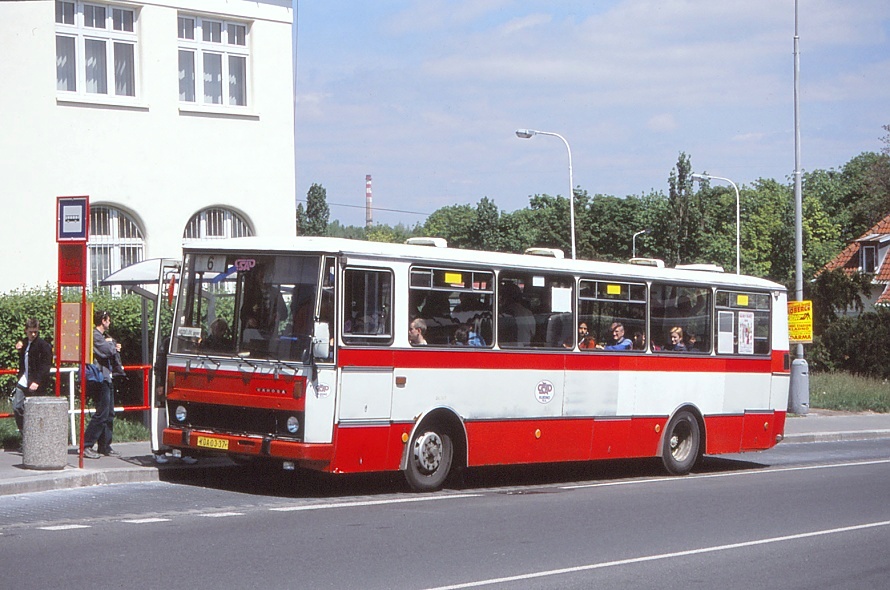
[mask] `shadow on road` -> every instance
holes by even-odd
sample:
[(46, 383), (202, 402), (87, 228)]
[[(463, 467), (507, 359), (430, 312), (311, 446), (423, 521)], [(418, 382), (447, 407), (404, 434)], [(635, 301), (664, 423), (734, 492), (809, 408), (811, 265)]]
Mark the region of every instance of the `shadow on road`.
[[(160, 479), (172, 483), (210, 488), (245, 494), (289, 498), (330, 498), (359, 495), (365, 496), (411, 492), (401, 472), (365, 474), (328, 474), (308, 470), (284, 471), (278, 462), (257, 461), (246, 465), (212, 467), (160, 472)], [(537, 465), (484, 467), (461, 470), (453, 474), (445, 489), (466, 491), (503, 488), (549, 486), (568, 484), (605, 482), (641, 478), (667, 477), (658, 459), (635, 459)], [(715, 473), (766, 468), (767, 464), (734, 458), (718, 457), (704, 457), (695, 470), (696, 474)]]

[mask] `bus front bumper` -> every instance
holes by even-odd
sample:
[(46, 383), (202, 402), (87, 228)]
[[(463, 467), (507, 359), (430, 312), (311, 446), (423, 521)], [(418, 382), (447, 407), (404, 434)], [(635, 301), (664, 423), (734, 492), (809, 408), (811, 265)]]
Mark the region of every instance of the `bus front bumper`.
[(263, 457), (317, 464), (331, 463), (334, 453), (334, 444), (305, 443), (297, 441), (285, 440), (269, 436), (250, 436), (226, 434), (200, 430), (172, 428), (163, 429), (162, 441), (164, 445), (179, 449), (191, 449), (237, 455)]

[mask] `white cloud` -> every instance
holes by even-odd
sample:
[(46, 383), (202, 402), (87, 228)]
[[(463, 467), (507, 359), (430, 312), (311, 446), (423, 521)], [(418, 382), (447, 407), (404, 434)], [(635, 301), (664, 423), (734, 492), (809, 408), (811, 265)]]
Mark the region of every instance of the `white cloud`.
[(650, 118), (647, 123), (647, 128), (656, 132), (667, 132), (676, 130), (679, 126), (676, 121), (675, 117), (669, 113), (665, 113), (656, 115)]

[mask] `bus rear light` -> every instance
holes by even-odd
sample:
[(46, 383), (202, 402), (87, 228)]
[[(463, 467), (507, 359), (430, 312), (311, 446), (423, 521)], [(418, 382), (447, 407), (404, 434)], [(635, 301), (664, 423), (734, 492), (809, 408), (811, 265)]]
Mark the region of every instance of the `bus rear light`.
[(305, 396), (306, 380), (302, 378), (300, 378), (295, 381), (293, 391), (293, 399), (300, 399)]
[(172, 390), (175, 386), (175, 380), (176, 382), (175, 375), (176, 375), (174, 371), (168, 371), (167, 376), (167, 388), (168, 390)]

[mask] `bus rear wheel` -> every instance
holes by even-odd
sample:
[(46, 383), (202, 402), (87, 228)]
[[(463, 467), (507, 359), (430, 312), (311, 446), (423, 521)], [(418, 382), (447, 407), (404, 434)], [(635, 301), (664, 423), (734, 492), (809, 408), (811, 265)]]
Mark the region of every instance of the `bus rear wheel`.
[(453, 455), (453, 444), (450, 435), (431, 429), (426, 429), (417, 432), (411, 442), (405, 474), (408, 483), (414, 490), (423, 492), (438, 490), (444, 483), (452, 467)]
[(701, 442), (701, 431), (696, 417), (690, 411), (682, 410), (671, 419), (664, 433), (662, 452), (662, 462), (667, 472), (673, 475), (685, 475), (690, 472), (699, 459)]

